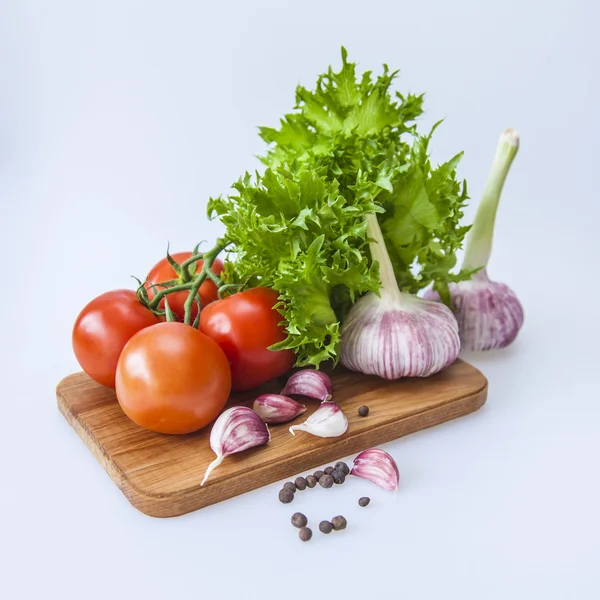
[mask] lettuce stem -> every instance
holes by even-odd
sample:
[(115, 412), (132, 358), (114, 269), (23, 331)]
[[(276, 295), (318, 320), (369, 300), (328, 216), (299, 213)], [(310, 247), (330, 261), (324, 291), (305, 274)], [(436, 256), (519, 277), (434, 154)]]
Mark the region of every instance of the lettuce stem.
[(519, 147), (519, 133), (512, 129), (506, 129), (500, 136), (493, 163), (472, 227), (468, 235), (463, 265), (463, 270), (470, 270), (487, 267), (491, 253), (495, 220), (498, 206), (504, 184), (511, 165)]

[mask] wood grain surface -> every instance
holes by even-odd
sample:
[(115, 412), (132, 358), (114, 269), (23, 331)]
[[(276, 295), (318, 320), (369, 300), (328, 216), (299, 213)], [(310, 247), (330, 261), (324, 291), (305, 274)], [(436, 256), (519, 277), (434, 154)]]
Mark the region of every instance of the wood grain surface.
[[(289, 424), (301, 422), (318, 407), (318, 401), (302, 400), (309, 410), (291, 423), (271, 426), (272, 439), (268, 445), (228, 457), (213, 472), (204, 486), (199, 487), (206, 468), (215, 456), (209, 446), (210, 426), (197, 433), (180, 436), (158, 434), (142, 429), (129, 420), (120, 409), (114, 391), (97, 384), (83, 373), (72, 374), (59, 383), (57, 391), (58, 408), (134, 507), (148, 515), (159, 517), (178, 516), (282, 479), (292, 477), (323, 464), (475, 411), (486, 402), (487, 380), (476, 368), (462, 361), (458, 361), (447, 370), (427, 379), (410, 379), (391, 382), (337, 368), (332, 375), (335, 401), (341, 406), (349, 421), (349, 430), (339, 438), (318, 438), (302, 431), (293, 436), (288, 431)], [(252, 393), (231, 395), (230, 404), (250, 404), (260, 391), (280, 392), (282, 382), (275, 381)], [(367, 417), (358, 417), (357, 410), (362, 405), (368, 405), (371, 411)]]

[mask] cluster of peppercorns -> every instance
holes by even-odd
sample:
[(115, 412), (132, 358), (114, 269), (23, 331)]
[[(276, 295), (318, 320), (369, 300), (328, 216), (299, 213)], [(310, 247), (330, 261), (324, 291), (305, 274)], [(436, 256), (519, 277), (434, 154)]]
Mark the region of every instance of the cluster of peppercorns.
[(346, 477), (350, 471), (348, 465), (344, 462), (339, 462), (334, 466), (330, 466), (323, 470), (319, 470), (306, 477), (298, 476), (294, 482), (290, 481), (285, 483), (279, 494), (279, 501), (285, 504), (290, 503), (294, 500), (296, 490), (302, 491), (308, 488), (313, 488), (318, 484), (324, 488), (330, 488), (335, 484), (342, 485), (345, 481)]
[[(308, 520), (304, 514), (297, 512), (291, 517), (291, 524), (300, 529), (299, 534), (299, 538), (303, 541), (309, 541), (312, 537), (312, 530), (307, 526)], [(332, 530), (337, 531), (345, 529), (347, 525), (346, 518), (340, 515), (331, 519), (331, 521), (321, 521), (319, 525), (319, 529), (322, 533), (329, 534)]]
[[(290, 481), (286, 482), (279, 493), (279, 501), (285, 504), (289, 503), (293, 501), (297, 490), (303, 491), (307, 488), (314, 488), (318, 483), (324, 488), (330, 488), (335, 484), (342, 485), (345, 481), (346, 477), (350, 471), (348, 465), (344, 462), (339, 462), (332, 466), (327, 467), (323, 471), (319, 470), (306, 477), (298, 476), (294, 482)], [(309, 541), (312, 537), (312, 530), (307, 526), (308, 520), (304, 514), (297, 512), (292, 516), (291, 521), (293, 525), (299, 529), (299, 536), (302, 541)], [(328, 521), (321, 521), (319, 525), (319, 529), (323, 534), (328, 534), (332, 531), (339, 531), (345, 529), (347, 525), (347, 521), (344, 516), (339, 515)], [(357, 503), (362, 507), (366, 507), (371, 500), (367, 497), (361, 497)]]

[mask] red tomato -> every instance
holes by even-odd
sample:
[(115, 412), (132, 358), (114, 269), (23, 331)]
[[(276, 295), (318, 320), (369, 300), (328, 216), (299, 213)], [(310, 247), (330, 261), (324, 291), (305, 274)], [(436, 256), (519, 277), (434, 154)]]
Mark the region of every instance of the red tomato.
[[(159, 292), (163, 288), (158, 284), (177, 279), (177, 275), (165, 257), (152, 268), (147, 277), (148, 282), (156, 285)], [(175, 292), (168, 295), (168, 301), (170, 309), (175, 313), (180, 321), (184, 321), (185, 311), (184, 306), (189, 294), (188, 290), (181, 292)], [(212, 280), (207, 279), (201, 285), (199, 291), (203, 307), (218, 299), (217, 287)], [(192, 256), (192, 252), (180, 252), (172, 255), (173, 259), (180, 264)], [(211, 269), (215, 274), (220, 275), (224, 268), (223, 262), (216, 258)], [(202, 270), (203, 260), (196, 261), (196, 274)], [(192, 311), (192, 322), (198, 314), (197, 304), (194, 304)], [(149, 299), (153, 299), (154, 293), (147, 283)], [(160, 307), (164, 309), (164, 300), (160, 302)]]
[(295, 355), (292, 350), (270, 351), (268, 347), (285, 339), (286, 335), (283, 329), (279, 324), (283, 317), (272, 307), (278, 302), (278, 294), (272, 289), (260, 287), (241, 292), (215, 302), (203, 309), (200, 314), (200, 329), (219, 344), (227, 356), (231, 365), (232, 385), (233, 390), (246, 390), (254, 388), (289, 371), (295, 362)]
[(125, 414), (140, 426), (160, 433), (185, 434), (203, 428), (219, 415), (226, 403), (231, 389), (231, 374), (227, 358), (219, 346), (210, 338), (191, 326), (175, 322), (165, 322), (143, 330), (131, 338), (125, 347), (119, 360), (116, 377), (116, 391), (118, 400)]
[(108, 387), (115, 388), (115, 375), (118, 359), (125, 345), (133, 335), (142, 329), (158, 323), (158, 318), (138, 301), (135, 292), (125, 289), (107, 292), (99, 296), (86, 305), (77, 317), (72, 334), (72, 344), (75, 355), (82, 369), (97, 382)]

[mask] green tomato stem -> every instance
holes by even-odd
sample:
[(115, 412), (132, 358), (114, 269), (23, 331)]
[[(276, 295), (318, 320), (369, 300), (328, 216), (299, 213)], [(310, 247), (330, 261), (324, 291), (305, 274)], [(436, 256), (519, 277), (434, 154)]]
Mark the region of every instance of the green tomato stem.
[(203, 264), (202, 269), (192, 280), (189, 294), (184, 305), (185, 312), (184, 323), (190, 325), (192, 324), (192, 310), (194, 302), (198, 302), (199, 312), (202, 308), (201, 303), (198, 293), (200, 287), (207, 277), (214, 281), (217, 287), (220, 287), (222, 283), (220, 278), (212, 272), (212, 266), (216, 258), (221, 251), (226, 248), (230, 243), (220, 238), (214, 248), (204, 253), (203, 258)]
[(196, 300), (199, 306), (199, 311), (202, 309), (201, 300), (197, 298), (199, 289), (201, 285), (205, 280), (207, 275), (204, 269), (194, 278), (187, 300), (184, 305), (185, 312), (184, 323), (190, 325), (192, 324), (191, 318), (193, 305)]
[(204, 258), (204, 253), (194, 253), (192, 256), (181, 263), (180, 268), (181, 266), (182, 271), (189, 274), (189, 268), (191, 265)]
[(148, 304), (148, 308), (151, 310), (157, 309), (162, 299), (166, 296), (171, 293), (189, 290), (191, 283), (185, 283), (177, 285), (163, 289), (156, 293), (156, 294)]
[(191, 325), (191, 312), (195, 299), (200, 305), (200, 299), (197, 297), (199, 288), (207, 277), (211, 279), (218, 288), (223, 284), (219, 276), (212, 272), (211, 268), (218, 254), (230, 244), (227, 240), (219, 239), (214, 248), (204, 253), (199, 253), (195, 252), (190, 258), (178, 266), (181, 273), (189, 273), (189, 266), (196, 261), (201, 259), (204, 261), (202, 270), (193, 277), (191, 277), (186, 281), (173, 285), (178, 280), (174, 280), (160, 284), (168, 286), (158, 292), (154, 286), (155, 295), (147, 304), (148, 308), (156, 313), (159, 311), (159, 306), (163, 298), (172, 293), (184, 291), (191, 292), (185, 304), (185, 322)]
[(488, 262), (491, 254), (494, 228), (497, 210), (503, 187), (508, 173), (519, 146), (519, 135), (514, 129), (507, 129), (502, 134), (499, 140), (491, 170), (480, 202), (478, 207), (472, 227), (468, 235), (463, 265), (463, 270), (470, 270), (487, 267)]
[(242, 288), (244, 284), (223, 284), (219, 287), (218, 292), (218, 296), (219, 300), (224, 298), (226, 293), (232, 290), (236, 290), (236, 291)]

